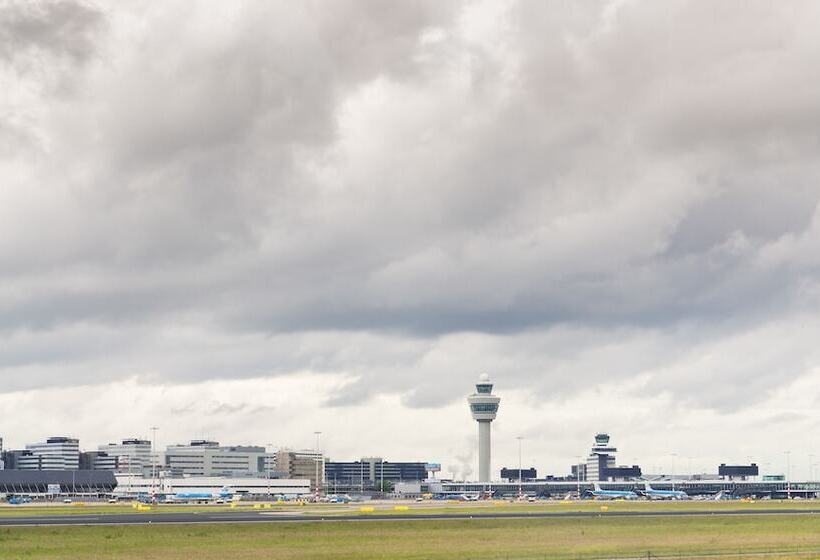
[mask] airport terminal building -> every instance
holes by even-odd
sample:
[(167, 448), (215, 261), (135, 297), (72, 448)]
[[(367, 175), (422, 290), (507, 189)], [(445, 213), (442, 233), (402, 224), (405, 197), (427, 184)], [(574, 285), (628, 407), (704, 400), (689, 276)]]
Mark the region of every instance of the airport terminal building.
[(311, 497), (310, 481), (306, 479), (286, 479), (250, 477), (239, 478), (225, 477), (160, 477), (156, 478), (137, 476), (120, 472), (116, 477), (116, 488), (113, 492), (114, 496), (120, 499), (136, 498), (148, 496), (168, 496), (179, 493), (218, 493), (225, 489), (235, 496), (249, 498), (283, 497), (289, 499)]
[(112, 471), (72, 471), (58, 470), (54, 471), (10, 470), (0, 470), (0, 495), (23, 495), (35, 497), (42, 497), (62, 495), (71, 495), (87, 497), (101, 497), (112, 494), (117, 487), (118, 483)]
[[(651, 481), (652, 488), (656, 490), (682, 490), (692, 497), (709, 497), (722, 492), (726, 497), (748, 497), (784, 499), (791, 498), (813, 498), (820, 495), (820, 482), (790, 482), (783, 480), (750, 481), (746, 480), (712, 479), (714, 480), (669, 480)], [(490, 483), (439, 481), (426, 481), (421, 483), (405, 482), (396, 484), (394, 491), (398, 497), (414, 498), (427, 494), (456, 498), (465, 494), (491, 495), (495, 497), (518, 497), (519, 482), (494, 482)], [(573, 499), (591, 496), (595, 482), (563, 481), (533, 481), (520, 483), (523, 493), (528, 496), (560, 499), (568, 496)], [(603, 490), (630, 490), (640, 494), (645, 488), (645, 481), (628, 481), (624, 482), (603, 482), (597, 483)]]

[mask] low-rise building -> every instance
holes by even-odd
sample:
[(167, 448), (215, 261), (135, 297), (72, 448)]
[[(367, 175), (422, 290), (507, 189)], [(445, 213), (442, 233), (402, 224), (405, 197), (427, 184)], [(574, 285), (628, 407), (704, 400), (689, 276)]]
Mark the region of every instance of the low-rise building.
[(391, 462), (378, 457), (366, 457), (357, 461), (345, 462), (329, 461), (325, 462), (325, 483), (330, 491), (343, 491), (370, 490), (381, 487), (383, 481), (386, 485), (404, 481), (421, 481), (427, 478), (427, 462)]
[(36, 497), (43, 497), (70, 494), (91, 497), (99, 497), (113, 494), (117, 484), (113, 471), (72, 471), (60, 470), (56, 471), (14, 470), (7, 469), (0, 472), (0, 493), (8, 496), (21, 495)]
[(114, 495), (120, 498), (146, 496), (154, 496), (161, 498), (173, 499), (175, 494), (183, 493), (212, 494), (216, 496), (226, 491), (235, 497), (262, 498), (268, 497), (300, 498), (305, 498), (311, 495), (310, 481), (306, 479), (292, 479), (248, 477), (159, 477), (155, 478), (131, 475), (126, 473), (116, 473), (117, 485)]
[(284, 474), (290, 478), (310, 480), (311, 488), (315, 491), (317, 487), (317, 483), (322, 484), (322, 478), (324, 458), (321, 452), (314, 450), (297, 450), (281, 449), (276, 452), (275, 457), (276, 470)]

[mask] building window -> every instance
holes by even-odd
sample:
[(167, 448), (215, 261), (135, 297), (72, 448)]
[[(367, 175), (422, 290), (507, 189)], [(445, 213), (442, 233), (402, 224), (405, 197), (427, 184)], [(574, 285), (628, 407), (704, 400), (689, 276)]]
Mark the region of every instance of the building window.
[(494, 413), (498, 410), (498, 404), (492, 403), (474, 403), (476, 404), (471, 404), (471, 408), (472, 412), (479, 413), (483, 412)]

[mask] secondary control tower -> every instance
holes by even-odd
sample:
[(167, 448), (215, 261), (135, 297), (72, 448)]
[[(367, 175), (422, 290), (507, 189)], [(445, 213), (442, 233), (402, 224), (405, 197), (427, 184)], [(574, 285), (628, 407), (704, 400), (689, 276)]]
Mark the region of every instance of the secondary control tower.
[(491, 423), (496, 417), (500, 401), (499, 397), (492, 394), (493, 385), (487, 374), (482, 374), (477, 384), (475, 393), (467, 397), (473, 419), (478, 422), (479, 440), (479, 482), (491, 482), (490, 472), (491, 466)]

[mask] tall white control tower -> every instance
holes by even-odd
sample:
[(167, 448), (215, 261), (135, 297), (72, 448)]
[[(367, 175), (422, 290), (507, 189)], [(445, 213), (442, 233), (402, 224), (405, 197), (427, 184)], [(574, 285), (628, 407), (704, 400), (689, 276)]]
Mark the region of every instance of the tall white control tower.
[(479, 482), (491, 482), (491, 422), (495, 419), (500, 401), (499, 397), (492, 394), (493, 385), (487, 374), (482, 374), (476, 386), (476, 392), (467, 398), (473, 419), (478, 422), (479, 432)]

